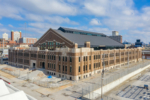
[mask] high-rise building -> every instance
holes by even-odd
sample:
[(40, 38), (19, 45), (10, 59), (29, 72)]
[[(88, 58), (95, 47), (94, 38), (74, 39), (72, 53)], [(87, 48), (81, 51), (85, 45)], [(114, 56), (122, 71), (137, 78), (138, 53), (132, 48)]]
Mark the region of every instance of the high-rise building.
[(118, 42), (122, 43), (122, 36), (118, 34), (120, 33), (117, 31), (112, 31), (112, 36), (110, 36), (108, 37)]
[(17, 31), (14, 32), (12, 29), (11, 34), (11, 40), (14, 41), (19, 42), (19, 38), (23, 37), (22, 36), (22, 34), (20, 30), (19, 32)]
[(6, 33), (3, 34), (3, 39), (8, 40), (8, 34)]

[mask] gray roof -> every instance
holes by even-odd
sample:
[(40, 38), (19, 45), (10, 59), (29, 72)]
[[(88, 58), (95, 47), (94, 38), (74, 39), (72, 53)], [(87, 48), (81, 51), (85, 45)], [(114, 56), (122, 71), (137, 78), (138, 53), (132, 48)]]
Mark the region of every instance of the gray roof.
[(102, 45), (102, 46), (105, 45), (103, 46), (118, 47), (124, 47), (124, 45), (123, 44), (116, 41), (108, 37), (93, 36), (85, 35), (75, 34), (69, 33), (65, 33), (59, 30), (53, 30), (64, 37), (69, 40), (75, 43), (77, 43), (79, 47), (81, 47), (85, 45), (83, 44), (87, 41), (90, 41), (91, 45), (91, 47), (94, 47)]
[(62, 27), (59, 28), (63, 28), (65, 30), (72, 31), (81, 32), (88, 33), (101, 35), (105, 35), (106, 36), (105, 34), (101, 33), (93, 32), (81, 30), (68, 28)]

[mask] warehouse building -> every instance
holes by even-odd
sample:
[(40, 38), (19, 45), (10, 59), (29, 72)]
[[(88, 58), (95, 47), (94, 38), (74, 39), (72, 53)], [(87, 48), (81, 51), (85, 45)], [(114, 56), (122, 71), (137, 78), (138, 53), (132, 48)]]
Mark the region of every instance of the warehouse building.
[(105, 70), (108, 70), (115, 67), (119, 67), (126, 64), (136, 62), (141, 60), (142, 53), (141, 55), (142, 50), (140, 48), (132, 49), (124, 49), (124, 45), (106, 36), (105, 34), (86, 31), (79, 30), (60, 27), (58, 30), (50, 29), (33, 45), (34, 47), (29, 48), (25, 48), (19, 49), (18, 47), (10, 48), (9, 53), (9, 64), (10, 64), (22, 67), (37, 68), (35, 69), (41, 68), (45, 69), (46, 72), (51, 75), (72, 80), (78, 80), (89, 77), (102, 71), (103, 66), (105, 66)]

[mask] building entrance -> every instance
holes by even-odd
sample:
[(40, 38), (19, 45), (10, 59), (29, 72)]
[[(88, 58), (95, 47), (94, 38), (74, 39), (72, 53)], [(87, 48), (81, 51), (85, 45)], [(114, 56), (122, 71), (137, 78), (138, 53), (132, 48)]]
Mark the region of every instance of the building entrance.
[(33, 63), (33, 68), (35, 68), (35, 63)]
[(45, 62), (42, 63), (42, 68), (45, 69)]

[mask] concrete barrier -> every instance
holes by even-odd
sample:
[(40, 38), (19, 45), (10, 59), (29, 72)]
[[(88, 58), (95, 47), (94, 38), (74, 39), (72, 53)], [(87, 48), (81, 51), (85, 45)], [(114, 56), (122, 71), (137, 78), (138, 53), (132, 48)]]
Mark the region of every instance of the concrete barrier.
[[(140, 68), (137, 70), (129, 74), (118, 79), (117, 80), (110, 83), (104, 86), (103, 87), (103, 94), (104, 94), (109, 91), (116, 87), (117, 86), (121, 84), (130, 78), (139, 73), (150, 67), (150, 64), (144, 67)], [(100, 88), (96, 90), (91, 93), (84, 96), (82, 97), (85, 98), (89, 98), (89, 96), (91, 100), (92, 99), (99, 97), (101, 94), (101, 88)]]

